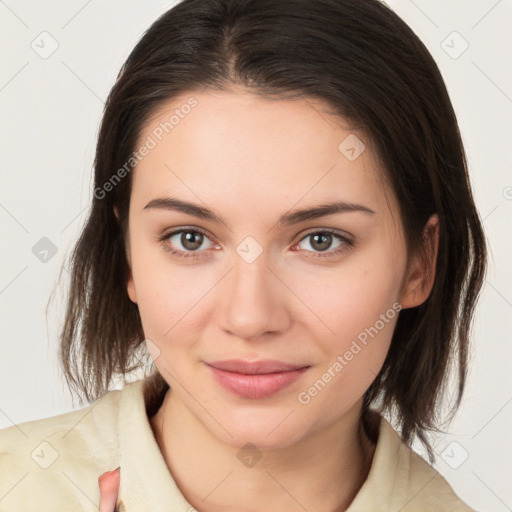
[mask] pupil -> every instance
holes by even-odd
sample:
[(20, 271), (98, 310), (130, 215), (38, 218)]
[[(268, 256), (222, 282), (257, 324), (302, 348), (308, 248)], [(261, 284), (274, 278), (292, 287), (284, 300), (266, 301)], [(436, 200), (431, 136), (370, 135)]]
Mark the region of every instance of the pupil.
[[(202, 242), (202, 237), (201, 233), (187, 232), (182, 233), (181, 241), (184, 247), (189, 250), (193, 250), (199, 248)], [(194, 242), (194, 238), (197, 240)]]
[[(329, 245), (330, 246), (332, 235), (326, 233), (324, 234), (317, 234), (313, 236), (313, 241), (312, 245), (318, 250), (322, 251), (328, 249)], [(316, 240), (320, 238), (323, 239), (323, 247), (321, 241), (318, 245)]]

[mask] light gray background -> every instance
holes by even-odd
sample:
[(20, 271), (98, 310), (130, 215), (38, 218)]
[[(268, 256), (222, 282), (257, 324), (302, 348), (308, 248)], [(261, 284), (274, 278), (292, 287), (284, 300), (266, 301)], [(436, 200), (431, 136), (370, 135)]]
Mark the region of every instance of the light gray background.
[[(92, 195), (92, 169), (95, 141), (105, 99), (121, 65), (145, 29), (174, 2), (155, 0), (143, 2), (112, 0), (23, 2), (12, 0), (0, 3), (0, 31), (2, 63), (0, 70), (0, 120), (1, 166), (0, 211), (1, 240), (0, 301), (2, 336), (0, 347), (0, 427), (66, 412), (78, 407), (67, 393), (56, 363), (58, 327), (62, 317), (62, 294), (50, 313), (48, 325), (45, 319), (45, 306), (65, 254), (72, 248)], [(491, 248), (490, 265), (474, 328), (474, 359), (464, 402), (447, 435), (436, 436), (437, 467), (463, 499), (478, 510), (502, 512), (512, 509), (512, 488), (510, 480), (512, 405), (512, 349), (509, 339), (512, 305), (510, 251), (510, 225), (512, 205), (511, 145), (512, 123), (512, 72), (509, 59), (511, 45), (512, 7), (511, 0), (388, 0), (388, 4), (411, 26), (430, 50), (441, 69), (453, 101), (468, 154), (475, 198)], [(48, 237), (58, 250), (55, 256), (42, 254), (38, 244), (43, 237)]]

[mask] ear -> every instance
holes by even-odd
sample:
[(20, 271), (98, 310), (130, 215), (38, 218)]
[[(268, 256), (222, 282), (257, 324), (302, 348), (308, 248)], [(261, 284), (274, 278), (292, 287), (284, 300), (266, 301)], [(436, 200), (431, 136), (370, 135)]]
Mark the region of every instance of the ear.
[[(129, 236), (128, 236), (125, 244), (126, 256), (129, 269), (129, 273), (127, 281), (127, 292), (131, 301), (137, 305), (137, 301), (135, 288), (132, 270), (131, 259), (131, 250)], [(119, 214), (117, 206), (113, 206), (114, 214), (119, 222)]]
[(137, 304), (136, 292), (135, 289), (134, 282), (131, 270), (130, 269), (127, 284), (127, 291), (131, 301), (136, 304)]
[(439, 219), (437, 214), (433, 214), (429, 219), (424, 228), (423, 234), (424, 246), (424, 250), (420, 250), (411, 260), (409, 266), (402, 290), (401, 304), (404, 309), (418, 306), (422, 304), (429, 296), (433, 286), (436, 270), (436, 263), (439, 239)]

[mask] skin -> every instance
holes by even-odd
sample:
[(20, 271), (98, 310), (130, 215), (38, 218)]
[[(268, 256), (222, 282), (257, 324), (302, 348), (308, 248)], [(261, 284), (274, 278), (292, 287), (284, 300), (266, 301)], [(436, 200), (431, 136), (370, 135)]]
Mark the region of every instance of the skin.
[(104, 473), (98, 478), (98, 482), (100, 493), (100, 501), (99, 508), (100, 512), (114, 512), (119, 490), (120, 480), (120, 469), (118, 469)]
[[(327, 113), (328, 105), (316, 99), (268, 100), (236, 87), (227, 91), (196, 91), (169, 100), (144, 126), (138, 141), (143, 141), (192, 95), (199, 103), (156, 145), (134, 170), (126, 254), (132, 271), (126, 287), (131, 300), (138, 305), (148, 345), (157, 367), (171, 388), (158, 412), (149, 420), (167, 465), (186, 499), (199, 511), (345, 511), (367, 477), (375, 446), (359, 432), (362, 397), (384, 362), (398, 315), (389, 321), (308, 404), (299, 403), (298, 394), (307, 390), (348, 350), (358, 334), (374, 324), (397, 302), (404, 308), (420, 305), (429, 295), (433, 281), (439, 222), (434, 214), (424, 230), (432, 242), (430, 257), (408, 256), (397, 202), (363, 132), (354, 131), (345, 120)], [(261, 399), (242, 398), (227, 391), (214, 381), (205, 362), (235, 358), (249, 360), (274, 359), (311, 366), (296, 382), (273, 396)], [(337, 200), (361, 204), (376, 213), (350, 212), (338, 213), (288, 226), (275, 226), (283, 213)], [(178, 211), (144, 207), (153, 199), (171, 196), (207, 207), (223, 218), (225, 224), (202, 219)], [(361, 155), (351, 162), (337, 147), (349, 134), (356, 134), (367, 146)], [(201, 229), (209, 235), (185, 246), (180, 233), (162, 242), (158, 238), (178, 228)], [(255, 240), (263, 252), (250, 264), (235, 251), (248, 235)], [(333, 253), (346, 243), (334, 236), (331, 241), (316, 245), (311, 235), (332, 228), (355, 243), (337, 254)], [(250, 441), (261, 458), (250, 467), (237, 457), (238, 450)], [(200, 256), (182, 259), (165, 250), (166, 246)]]

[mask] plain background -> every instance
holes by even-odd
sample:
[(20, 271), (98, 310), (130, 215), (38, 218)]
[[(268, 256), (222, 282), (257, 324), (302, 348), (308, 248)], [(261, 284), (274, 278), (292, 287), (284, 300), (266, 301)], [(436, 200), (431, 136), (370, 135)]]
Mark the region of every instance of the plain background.
[[(157, 17), (175, 3), (162, 0), (141, 1), (14, 1), (0, 2), (0, 35), (2, 50), (0, 73), (0, 132), (1, 156), (0, 221), (2, 239), (0, 278), (0, 302), (2, 337), (0, 345), (0, 428), (30, 420), (56, 415), (79, 407), (66, 390), (57, 362), (58, 331), (62, 316), (63, 295), (59, 296), (46, 323), (45, 306), (65, 256), (74, 244), (92, 195), (92, 165), (97, 131), (105, 99), (114, 82), (118, 70), (141, 35)], [(511, 49), (512, 4), (510, 0), (391, 0), (387, 2), (413, 29), (428, 47), (440, 68), (453, 101), (468, 155), (475, 198), (491, 250), (489, 270), (475, 319), (473, 364), (463, 404), (448, 433), (434, 438), (438, 469), (466, 502), (478, 510), (501, 512), (512, 509), (512, 488), (509, 481), (512, 443), (508, 434), (512, 421), (512, 349), (509, 339), (512, 305), (510, 251), (510, 227), (512, 204), (511, 146), (512, 124), (512, 72), (507, 55)]]

